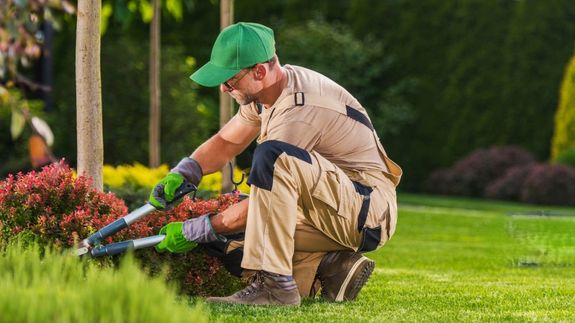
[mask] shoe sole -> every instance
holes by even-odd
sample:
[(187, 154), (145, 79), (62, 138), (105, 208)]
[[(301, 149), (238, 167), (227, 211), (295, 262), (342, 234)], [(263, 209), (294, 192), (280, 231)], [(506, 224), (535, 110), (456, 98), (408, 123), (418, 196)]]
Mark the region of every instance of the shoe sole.
[(337, 302), (345, 301), (350, 300), (354, 300), (357, 296), (359, 292), (368, 280), (371, 275), (373, 271), (375, 266), (375, 262), (363, 256), (352, 266), (352, 267), (343, 283), (340, 288), (335, 300)]
[(208, 297), (206, 300), (207, 303), (214, 304), (240, 305), (247, 306), (245, 305), (254, 306), (300, 306), (301, 298), (296, 301), (288, 303), (275, 302), (265, 303), (257, 303), (247, 302), (235, 299), (228, 297)]

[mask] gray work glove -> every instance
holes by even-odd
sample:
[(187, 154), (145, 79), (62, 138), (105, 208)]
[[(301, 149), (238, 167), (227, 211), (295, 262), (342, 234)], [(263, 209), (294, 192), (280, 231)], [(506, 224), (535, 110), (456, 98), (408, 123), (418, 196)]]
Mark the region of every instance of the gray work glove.
[(192, 219), (186, 220), (183, 224), (183, 229), (182, 229), (184, 237), (189, 241), (194, 241), (198, 243), (208, 243), (213, 242), (218, 240), (226, 242), (224, 241), (228, 240), (223, 236), (216, 233), (211, 224), (210, 218), (211, 214), (206, 214)]

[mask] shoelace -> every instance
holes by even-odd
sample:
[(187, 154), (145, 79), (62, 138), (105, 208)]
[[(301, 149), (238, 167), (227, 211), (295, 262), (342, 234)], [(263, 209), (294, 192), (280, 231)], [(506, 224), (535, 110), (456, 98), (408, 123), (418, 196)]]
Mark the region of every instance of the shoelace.
[[(315, 296), (319, 291), (321, 296), (326, 296), (327, 293), (326, 292), (324, 286), (325, 288), (325, 281), (320, 277), (322, 276), (316, 275), (312, 284), (310, 292), (310, 296)], [(316, 286), (318, 280), (320, 284), (319, 289), (316, 289)]]
[(244, 289), (238, 293), (238, 297), (242, 298), (246, 297), (260, 289), (260, 288), (263, 284), (264, 279), (261, 273), (258, 272), (253, 276), (251, 284)]
[(320, 294), (322, 297), (326, 297), (327, 296), (327, 292), (325, 288), (325, 287), (324, 283), (325, 284), (324, 280), (321, 277), (319, 278), (320, 282), (320, 290), (321, 290)]

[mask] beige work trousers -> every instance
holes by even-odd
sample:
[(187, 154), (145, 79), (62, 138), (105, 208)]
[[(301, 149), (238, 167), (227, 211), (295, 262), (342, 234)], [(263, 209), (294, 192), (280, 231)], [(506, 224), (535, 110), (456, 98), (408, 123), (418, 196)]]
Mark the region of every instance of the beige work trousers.
[(358, 250), (365, 243), (366, 237), (365, 231), (358, 227), (358, 217), (365, 199), (370, 198), (369, 208), (363, 228), (381, 228), (380, 240), (373, 249), (381, 246), (394, 234), (397, 217), (395, 186), (383, 172), (361, 174), (363, 181), (373, 189), (368, 198), (358, 193), (352, 181), (343, 171), (316, 152), (309, 152), (309, 160), (304, 160), (284, 152), (268, 163), (273, 163), (272, 171), (267, 171), (268, 181), (266, 185), (258, 185), (252, 181), (251, 185), (242, 267), (248, 270), (261, 270), (284, 275), (293, 275), (302, 296), (309, 295), (321, 259), (326, 252), (338, 250)]

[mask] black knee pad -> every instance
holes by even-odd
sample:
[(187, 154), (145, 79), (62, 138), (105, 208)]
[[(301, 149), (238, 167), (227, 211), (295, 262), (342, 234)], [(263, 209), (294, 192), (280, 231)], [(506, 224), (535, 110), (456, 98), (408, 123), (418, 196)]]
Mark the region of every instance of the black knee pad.
[(257, 186), (258, 187), (270, 191), (273, 185), (273, 181), (274, 165), (278, 157), (283, 153), (307, 162), (311, 164), (311, 156), (307, 151), (296, 146), (280, 141), (271, 140), (258, 145), (254, 153), (252, 164), (252, 166), (248, 180), (248, 184)]
[(241, 267), (241, 263), (243, 256), (243, 247), (237, 248), (233, 250), (228, 250), (232, 241), (244, 241), (244, 233), (237, 233), (239, 234), (229, 235), (226, 236), (227, 240), (226, 242), (216, 241), (199, 245), (205, 250), (208, 255), (218, 258), (224, 266), (228, 272), (235, 276), (240, 277), (243, 270)]

